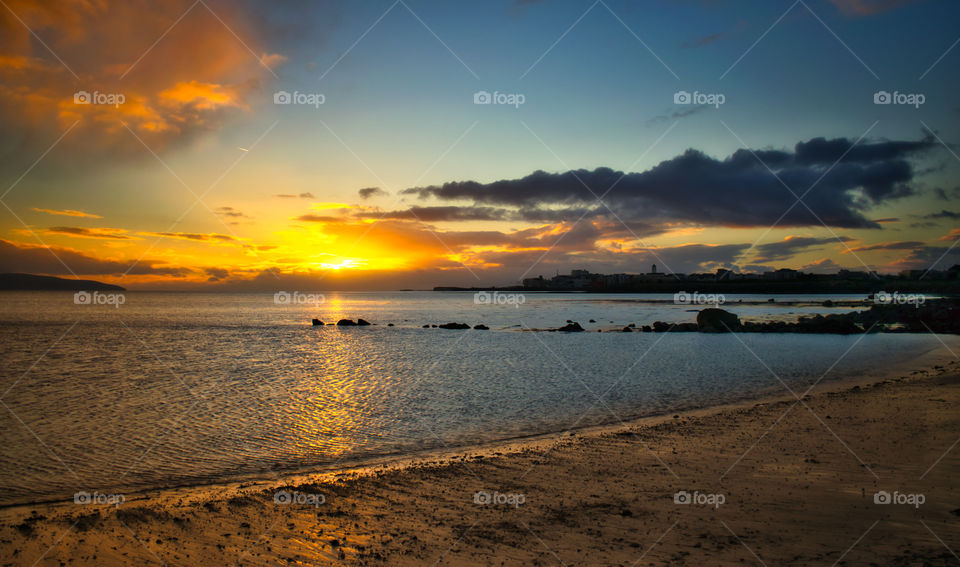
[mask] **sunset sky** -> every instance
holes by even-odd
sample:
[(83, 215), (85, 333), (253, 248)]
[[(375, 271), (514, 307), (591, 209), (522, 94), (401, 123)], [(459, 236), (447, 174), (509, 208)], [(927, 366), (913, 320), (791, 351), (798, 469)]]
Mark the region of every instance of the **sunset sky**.
[(383, 289), (515, 284), (522, 278), (584, 268), (599, 272), (646, 272), (652, 263), (674, 272), (800, 268), (808, 271), (946, 269), (960, 260), (960, 79), (960, 4), (952, 0), (689, 0), (293, 1), (3, 0), (0, 6), (0, 270), (102, 280), (137, 289)]

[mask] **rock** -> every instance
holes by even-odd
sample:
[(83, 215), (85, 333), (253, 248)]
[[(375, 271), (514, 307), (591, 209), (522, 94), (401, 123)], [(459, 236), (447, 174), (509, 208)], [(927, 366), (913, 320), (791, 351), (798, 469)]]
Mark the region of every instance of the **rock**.
[(324, 324), (321, 320), (314, 318), (312, 321), (312, 325), (317, 326), (323, 326)]
[(652, 332), (652, 328), (648, 325), (645, 325), (641, 327), (642, 332)]
[(392, 327), (395, 325), (392, 323), (388, 323), (387, 325), (388, 327)]
[(357, 323), (358, 326), (369, 326), (370, 324), (369, 322), (364, 319), (360, 318), (358, 318)]
[(654, 321), (652, 328), (653, 332), (665, 332), (670, 329), (670, 325), (661, 321)]
[(717, 308), (708, 308), (700, 311), (697, 316), (697, 327), (700, 332), (712, 332), (721, 333), (741, 330), (741, 324), (738, 316), (725, 310)]
[(636, 328), (636, 324), (635, 323), (631, 323), (627, 325), (627, 327), (632, 328)]
[(467, 324), (463, 323), (450, 322), (452, 323), (448, 323), (439, 325), (439, 328), (446, 329), (468, 329), (471, 327)]
[(582, 328), (578, 322), (573, 322), (568, 320), (568, 324), (555, 330), (557, 331), (568, 332), (584, 332), (586, 329)]
[(632, 328), (628, 326), (626, 327), (625, 327), (620, 331), (623, 332), (628, 333), (633, 332)]
[(489, 330), (489, 326), (488, 328), (487, 326), (482, 324), (478, 324), (473, 327), (474, 330)]
[(828, 299), (824, 301), (823, 300), (822, 305), (824, 307), (833, 307), (834, 303), (832, 300)]
[(337, 322), (337, 326), (355, 326), (358, 324), (353, 321), (349, 319), (342, 319)]
[(589, 321), (590, 323), (594, 323), (597, 322), (593, 319), (590, 319)]
[(421, 327), (423, 328), (430, 328), (430, 325), (428, 324), (426, 324)]

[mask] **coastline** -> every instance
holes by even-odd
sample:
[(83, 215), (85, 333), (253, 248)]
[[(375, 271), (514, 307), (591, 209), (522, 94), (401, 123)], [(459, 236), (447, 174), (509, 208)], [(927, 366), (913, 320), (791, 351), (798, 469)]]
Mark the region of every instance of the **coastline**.
[[(151, 495), (179, 491), (214, 491), (218, 493), (230, 492), (240, 487), (262, 486), (268, 488), (284, 480), (304, 482), (365, 475), (381, 470), (394, 470), (406, 467), (445, 461), (469, 454), (479, 455), (508, 454), (542, 448), (570, 435), (591, 436), (614, 432), (630, 427), (652, 427), (679, 417), (698, 416), (750, 407), (759, 404), (776, 403), (795, 399), (783, 386), (774, 386), (768, 391), (745, 395), (735, 400), (643, 415), (621, 414), (599, 423), (483, 441), (395, 453), (379, 454), (305, 466), (199, 480), (194, 479), (148, 487), (112, 487), (114, 492), (123, 492), (128, 502), (143, 500)], [(842, 391), (854, 386), (865, 386), (915, 371), (949, 363), (955, 359), (952, 353), (945, 344), (930, 350), (894, 366), (888, 367), (882, 375), (861, 375), (838, 377), (825, 376), (816, 381), (812, 392), (829, 392)], [(70, 503), (68, 498), (48, 497), (42, 499), (0, 504), (0, 518), (4, 511), (41, 506), (54, 506)]]
[[(269, 563), (293, 553), (305, 564), (430, 564), (442, 556), (441, 564), (517, 564), (537, 560), (547, 564), (573, 564), (599, 564), (595, 557), (632, 564), (642, 553), (650, 564), (668, 563), (667, 542), (650, 547), (659, 534), (696, 510), (699, 520), (733, 511), (726, 524), (712, 522), (720, 531), (705, 539), (716, 543), (731, 536), (725, 524), (741, 538), (766, 539), (762, 523), (745, 532), (732, 526), (750, 521), (744, 494), (774, 490), (802, 493), (817, 485), (827, 492), (806, 503), (835, 508), (837, 494), (855, 495), (857, 525), (866, 530), (875, 519), (919, 514), (933, 530), (923, 530), (929, 540), (933, 532), (954, 550), (960, 536), (960, 490), (943, 481), (925, 488), (926, 503), (922, 509), (905, 507), (874, 508), (869, 495), (887, 484), (877, 479), (891, 475), (879, 458), (853, 458), (886, 434), (916, 438), (918, 431), (935, 437), (928, 445), (918, 438), (897, 450), (923, 452), (929, 465), (960, 436), (960, 417), (949, 411), (960, 398), (960, 362), (945, 363), (947, 351), (939, 349), (909, 363), (914, 368), (936, 364), (933, 370), (890, 369), (888, 373), (820, 384), (805, 400), (812, 412), (786, 410), (795, 401), (789, 394), (575, 430), (473, 446), (397, 457), (333, 470), (286, 474), (276, 478), (154, 490), (130, 496), (120, 508), (59, 502), (13, 506), (0, 510), (0, 549), (11, 565), (31, 564), (47, 550), (40, 564), (59, 564), (55, 557), (82, 558), (72, 564), (123, 564), (132, 555), (147, 563), (214, 562)], [(602, 509), (605, 528), (573, 549), (565, 549), (566, 534), (584, 535), (584, 526), (572, 526), (567, 515), (592, 517), (593, 508)], [(784, 454), (756, 449), (776, 434), (779, 421), (806, 417), (805, 429), (787, 441)], [(724, 494), (727, 502), (718, 508), (677, 506), (669, 498), (679, 489)], [(496, 494), (522, 494), (525, 501), (521, 506), (481, 506), (472, 501), (478, 490)], [(324, 497), (324, 504), (316, 506), (281, 505), (274, 501), (277, 491)], [(949, 453), (938, 462), (930, 477), (944, 480), (957, 473), (960, 456)], [(722, 545), (715, 551), (752, 562), (753, 555), (738, 542)], [(642, 519), (648, 533), (636, 533), (631, 541), (608, 534)], [(859, 433), (841, 432), (834, 437), (827, 429), (858, 418), (864, 422)], [(930, 546), (922, 560), (936, 562), (941, 552), (954, 560), (945, 547)], [(696, 562), (698, 540), (673, 560)], [(768, 507), (775, 523), (792, 523), (780, 506)], [(770, 462), (754, 463), (750, 454), (733, 463), (737, 454), (755, 449)], [(749, 547), (756, 553), (777, 551), (766, 541)], [(816, 547), (823, 558), (831, 538), (829, 530)], [(885, 407), (906, 395), (911, 403), (895, 410)], [(513, 527), (478, 530), (474, 521)], [(711, 474), (689, 474), (690, 463), (694, 469), (714, 469)], [(732, 463), (737, 474), (719, 475)], [(792, 550), (815, 563), (800, 546)], [(580, 493), (593, 484), (592, 496)], [(511, 553), (494, 552), (505, 544)], [(569, 509), (570, 500), (585, 506)]]

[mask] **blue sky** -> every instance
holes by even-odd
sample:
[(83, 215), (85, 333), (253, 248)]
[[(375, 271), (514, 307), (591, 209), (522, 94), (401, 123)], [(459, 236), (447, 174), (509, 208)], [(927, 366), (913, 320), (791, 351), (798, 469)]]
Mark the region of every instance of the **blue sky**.
[[(90, 275), (137, 285), (185, 285), (257, 282), (266, 271), (306, 279), (336, 267), (352, 274), (343, 285), (375, 286), (403, 277), (409, 284), (509, 282), (541, 262), (548, 272), (582, 266), (603, 271), (636, 271), (654, 256), (676, 254), (678, 271), (711, 270), (721, 266), (760, 270), (786, 266), (828, 271), (842, 267), (888, 271), (955, 261), (958, 141), (958, 3), (932, 0), (829, 0), (787, 1), (663, 0), (428, 2), (210, 2), (97, 8), (69, 1), (59, 10), (16, 1), (2, 18), (0, 110), (10, 124), (0, 143), (0, 182), (12, 188), (3, 198), (9, 214), (1, 220), (4, 269), (71, 275), (70, 262), (39, 261), (38, 256), (71, 256)], [(718, 172), (736, 151), (786, 150), (817, 138), (861, 145), (924, 142), (923, 147), (865, 161), (855, 180), (841, 178), (840, 162), (804, 162), (799, 153), (783, 169), (761, 162), (713, 186), (692, 187), (686, 208), (669, 200), (672, 177), (653, 187), (639, 177), (609, 210), (587, 212), (583, 195), (541, 196), (536, 203), (500, 198), (497, 211), (479, 211), (497, 180), (523, 180), (532, 173), (605, 168), (628, 174), (652, 172), (692, 149), (715, 161), (700, 165)], [(710, 213), (722, 185), (733, 194), (742, 182), (762, 200), (787, 176), (804, 179), (813, 172), (826, 176), (811, 221), (769, 228), (778, 215), (771, 210), (747, 220)], [(73, 93), (79, 91), (124, 93), (128, 101), (118, 106), (74, 105)], [(469, 180), (478, 188), (455, 199), (442, 192), (402, 192), (407, 189)], [(521, 106), (473, 103), (478, 91), (523, 97)], [(675, 104), (679, 91), (722, 97), (721, 106)], [(878, 91), (923, 97), (923, 105), (873, 103)], [(321, 105), (274, 104), (277, 92), (323, 97)], [(867, 227), (860, 221), (821, 222), (830, 207), (882, 223)], [(755, 253), (765, 243), (792, 250), (773, 259)], [(889, 175), (881, 196), (858, 184)], [(210, 264), (227, 264), (229, 275), (207, 282)], [(809, 187), (783, 187), (785, 207)], [(147, 266), (142, 275), (116, 269), (121, 265)], [(366, 200), (356, 192), (370, 186), (382, 190)], [(36, 211), (84, 211), (88, 217)], [(711, 184), (709, 176), (675, 182)], [(737, 192), (743, 210), (757, 205)]]

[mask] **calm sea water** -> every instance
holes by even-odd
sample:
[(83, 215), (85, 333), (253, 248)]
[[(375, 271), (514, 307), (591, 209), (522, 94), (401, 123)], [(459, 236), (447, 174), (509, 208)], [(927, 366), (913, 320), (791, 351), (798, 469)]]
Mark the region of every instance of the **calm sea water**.
[[(477, 305), (471, 293), (325, 293), (322, 303), (303, 303), (303, 295), (278, 304), (273, 294), (125, 293), (123, 306), (75, 304), (73, 293), (0, 292), (0, 429), (0, 505), (69, 497), (79, 490), (126, 491), (177, 484), (205, 482), (305, 468), (556, 431), (787, 392), (780, 379), (796, 389), (820, 379), (831, 380), (881, 371), (942, 346), (930, 335), (874, 335), (859, 337), (804, 335), (744, 335), (522, 332), (528, 328), (558, 327), (571, 318), (591, 330), (696, 319), (689, 307), (638, 300), (671, 300), (669, 295), (526, 294), (522, 305)], [(778, 304), (765, 304), (766, 296), (730, 296), (726, 308), (752, 319), (787, 318), (815, 312), (846, 311), (818, 305), (827, 296), (777, 296)], [(491, 331), (423, 329), (421, 325), (454, 321), (487, 324)], [(309, 325), (314, 316), (328, 322), (361, 316), (377, 325), (355, 328)], [(782, 305), (792, 299), (810, 304)]]

